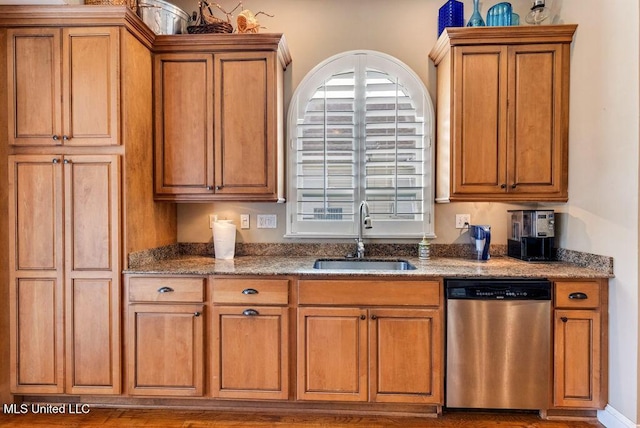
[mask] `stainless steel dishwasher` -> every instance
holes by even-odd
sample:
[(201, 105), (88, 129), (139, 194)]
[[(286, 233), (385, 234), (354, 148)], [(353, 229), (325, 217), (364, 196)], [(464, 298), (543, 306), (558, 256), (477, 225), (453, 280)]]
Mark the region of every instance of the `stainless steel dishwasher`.
[(509, 279), (446, 279), (445, 283), (447, 300), (446, 365), (446, 407), (455, 408), (514, 409), (546, 409), (549, 405), (550, 377), (551, 282), (544, 280)]

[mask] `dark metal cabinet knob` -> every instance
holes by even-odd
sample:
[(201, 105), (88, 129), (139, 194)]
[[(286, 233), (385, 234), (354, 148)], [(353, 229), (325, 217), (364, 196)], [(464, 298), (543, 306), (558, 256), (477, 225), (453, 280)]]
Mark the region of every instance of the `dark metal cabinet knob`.
[(566, 323), (568, 320), (568, 318), (566, 317), (562, 317), (560, 318), (563, 323)]
[(366, 319), (366, 315), (362, 314), (360, 317), (361, 320), (365, 320)]
[(377, 318), (377, 315), (372, 315), (371, 318), (373, 320), (377, 320), (378, 316)]
[(194, 313), (194, 317), (199, 317), (201, 314), (201, 312), (197, 311)]

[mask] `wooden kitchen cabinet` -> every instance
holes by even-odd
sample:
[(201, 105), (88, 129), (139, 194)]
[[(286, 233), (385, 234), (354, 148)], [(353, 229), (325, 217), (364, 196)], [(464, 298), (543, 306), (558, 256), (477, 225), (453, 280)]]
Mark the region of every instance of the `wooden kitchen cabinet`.
[(7, 30), (8, 46), (9, 144), (21, 146), (102, 146), (119, 144), (119, 48), (120, 40), (118, 27), (65, 27), (61, 28), (39, 27), (35, 28), (17, 28)]
[(608, 340), (608, 317), (607, 313), (608, 289), (607, 280), (584, 280), (568, 281), (555, 281), (554, 302), (554, 382), (553, 405), (559, 408), (603, 409), (607, 402)]
[(456, 201), (568, 201), (568, 142), (570, 45), (577, 25), (533, 27), (447, 28), (429, 55), (437, 68), (437, 129), (436, 202)]
[[(9, 131), (0, 133), (0, 146), (4, 148), (2, 162), (10, 173), (0, 175), (0, 186), (8, 189), (8, 199), (0, 198), (0, 210), (9, 213), (8, 233), (2, 238), (10, 261), (5, 280), (11, 293), (2, 310), (9, 311), (9, 363), (11, 392), (18, 394), (120, 394), (122, 381), (121, 346), (121, 271), (128, 267), (128, 253), (176, 242), (176, 207), (153, 202), (152, 101), (152, 31), (146, 30), (137, 16), (127, 8), (102, 8), (39, 6), (0, 6), (0, 93), (7, 94), (0, 112), (0, 125)], [(157, 225), (151, 232), (140, 224)]]
[(205, 289), (205, 279), (198, 277), (175, 277), (125, 276), (128, 299), (126, 330), (127, 386), (130, 395), (166, 396), (202, 396), (204, 392), (204, 378), (205, 356), (204, 349)]
[(218, 278), (214, 276), (211, 280), (213, 309), (210, 353), (212, 361), (211, 379), (212, 393), (214, 397), (243, 399), (274, 399), (285, 400), (289, 398), (289, 280), (285, 278)]
[(408, 403), (443, 405), (443, 358), (442, 285), (437, 281), (329, 280), (299, 280), (298, 285), (299, 302), (298, 315), (297, 375), (298, 379), (297, 400)]
[(282, 35), (255, 35), (245, 40), (241, 34), (230, 49), (227, 37), (210, 36), (207, 43), (198, 43), (203, 38), (179, 37), (160, 37), (154, 68), (155, 92), (155, 151), (156, 155), (155, 196), (156, 200), (185, 201), (240, 200), (251, 201), (277, 201), (283, 198), (283, 127), (284, 121), (283, 98), (283, 74), (290, 58)]
[(9, 161), (10, 179), (10, 261), (12, 317), (16, 322), (11, 331), (13, 347), (11, 366), (17, 368), (11, 384), (15, 392), (63, 392), (64, 354), (68, 373), (66, 390), (71, 393), (108, 393), (118, 389), (119, 381), (119, 309), (118, 300), (120, 279), (118, 221), (120, 209), (119, 159), (114, 155), (75, 155), (59, 156), (37, 155), (11, 155)]

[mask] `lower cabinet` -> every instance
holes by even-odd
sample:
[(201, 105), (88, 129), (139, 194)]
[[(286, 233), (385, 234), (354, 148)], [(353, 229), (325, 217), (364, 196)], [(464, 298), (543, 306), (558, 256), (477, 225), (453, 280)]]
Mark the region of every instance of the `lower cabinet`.
[[(443, 329), (441, 303), (441, 284), (437, 281), (300, 280), (299, 285), (299, 296), (297, 346), (297, 400), (413, 403), (442, 404), (443, 366)], [(406, 308), (388, 307), (393, 299), (389, 294), (398, 291)], [(342, 303), (362, 304), (350, 307), (335, 307)], [(317, 306), (323, 303), (330, 307)]]
[(205, 279), (193, 277), (134, 277), (126, 277), (128, 297), (126, 332), (127, 383), (128, 393), (132, 395), (169, 396), (204, 396), (204, 369), (205, 365), (204, 342), (204, 322), (205, 316), (204, 291)]
[(289, 399), (289, 309), (288, 305), (289, 279), (215, 278), (211, 279), (213, 307), (210, 356), (212, 360), (211, 383), (213, 397), (244, 399)]
[[(427, 407), (438, 413), (444, 405), (444, 291), (441, 279), (428, 280), (373, 277), (294, 278), (275, 276), (182, 276), (132, 274), (125, 276), (125, 384), (128, 395), (155, 397), (209, 397), (227, 400), (226, 406), (234, 406), (233, 400), (298, 401), (301, 408), (361, 403), (381, 411), (394, 404), (420, 412)], [(591, 411), (603, 408), (607, 403), (608, 335), (608, 281), (604, 279), (554, 279), (553, 340), (553, 397), (546, 412)], [(55, 311), (41, 311), (47, 319), (55, 319)], [(80, 302), (87, 298), (83, 291), (74, 297)]]
[(579, 280), (575, 281), (556, 281), (554, 285), (554, 385), (553, 406), (565, 408), (603, 409), (606, 404), (607, 398), (607, 383), (606, 374), (608, 349), (607, 348), (607, 309), (608, 289), (606, 280)]

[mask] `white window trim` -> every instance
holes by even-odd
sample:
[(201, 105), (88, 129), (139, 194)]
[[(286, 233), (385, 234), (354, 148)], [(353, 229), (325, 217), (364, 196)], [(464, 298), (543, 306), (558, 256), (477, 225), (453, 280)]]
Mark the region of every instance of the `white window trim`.
[(374, 222), (374, 227), (363, 231), (366, 238), (415, 238), (423, 236), (435, 238), (434, 216), (434, 193), (435, 183), (434, 134), (435, 116), (433, 106), (427, 89), (418, 76), (406, 65), (397, 59), (384, 53), (368, 50), (357, 50), (334, 55), (313, 68), (303, 79), (293, 95), (288, 113), (288, 121), (289, 151), (287, 155), (288, 174), (287, 172), (288, 185), (286, 237), (293, 238), (352, 238), (358, 235), (358, 222), (341, 223), (342, 228), (336, 227), (327, 227), (320, 231), (300, 231), (296, 220), (297, 212), (297, 189), (296, 146), (298, 118), (304, 116), (307, 103), (328, 76), (353, 68), (356, 56), (365, 54), (367, 67), (376, 66), (380, 69), (393, 72), (395, 68), (402, 79), (402, 85), (408, 88), (413, 96), (423, 94), (422, 100), (413, 99), (414, 102), (421, 102), (420, 109), (425, 117), (423, 142), (424, 146), (423, 208), (424, 210), (421, 231), (416, 227), (415, 222), (406, 222), (408, 227), (403, 227), (402, 221), (394, 222), (392, 231), (391, 224), (386, 221)]

